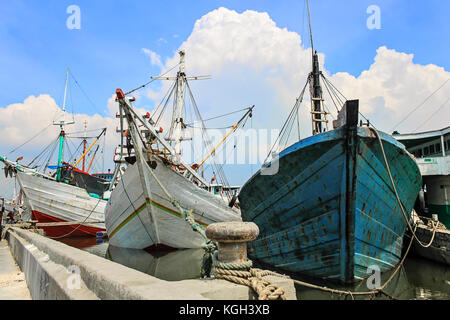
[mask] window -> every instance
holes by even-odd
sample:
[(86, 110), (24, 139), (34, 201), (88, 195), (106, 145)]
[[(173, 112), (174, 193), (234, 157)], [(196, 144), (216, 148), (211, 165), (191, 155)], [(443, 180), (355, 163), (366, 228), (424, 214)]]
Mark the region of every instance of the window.
[(425, 156), (429, 155), (429, 147), (428, 146), (423, 149), (423, 153)]
[(417, 150), (417, 156), (418, 158), (422, 157), (422, 149), (418, 149), (420, 150)]
[(430, 145), (429, 149), (430, 147), (429, 151), (430, 149), (430, 154), (434, 154), (435, 152), (435, 146), (434, 145)]
[(441, 152), (441, 144), (435, 144), (436, 152)]
[(450, 140), (447, 140), (445, 143), (445, 149), (448, 150), (449, 150), (450, 142)]

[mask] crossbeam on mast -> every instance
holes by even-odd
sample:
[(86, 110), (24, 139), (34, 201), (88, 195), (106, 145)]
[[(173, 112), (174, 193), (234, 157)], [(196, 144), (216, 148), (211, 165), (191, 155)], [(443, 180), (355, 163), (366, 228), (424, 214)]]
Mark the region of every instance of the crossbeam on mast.
[[(183, 77), (187, 80), (206, 80), (211, 79), (211, 77), (210, 75), (207, 75), (203, 76), (197, 76)], [(172, 77), (156, 76), (152, 76), (151, 79), (158, 80), (173, 80), (171, 81), (177, 80), (178, 77)]]

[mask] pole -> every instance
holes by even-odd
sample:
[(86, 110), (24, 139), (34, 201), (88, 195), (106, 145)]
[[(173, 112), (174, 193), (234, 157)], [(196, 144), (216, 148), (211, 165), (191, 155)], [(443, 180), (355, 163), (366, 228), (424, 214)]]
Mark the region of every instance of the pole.
[[(83, 149), (83, 154), (86, 150), (86, 143), (87, 145), (86, 136), (87, 122), (85, 119), (84, 124), (84, 132)], [(85, 170), (85, 158), (83, 157), (82, 171), (84, 172)]]
[(314, 54), (313, 38), (312, 35), (311, 21), (310, 12), (309, 2), (310, 1), (306, 0), (307, 4), (308, 12), (309, 28), (310, 32), (310, 38), (312, 54), (313, 56)]
[(254, 107), (253, 105), (245, 114), (231, 129), (221, 140), (209, 153), (201, 162), (198, 166), (197, 165), (195, 170), (196, 170), (203, 165), (205, 161), (209, 158), (226, 139), (237, 127), (247, 115), (251, 113)]
[(57, 178), (56, 176), (57, 181), (60, 181), (61, 175), (62, 156), (63, 150), (63, 145), (65, 133), (62, 126), (61, 125), (61, 130), (59, 140), (59, 150), (58, 157)]
[(60, 127), (59, 148), (58, 158), (57, 177), (56, 176), (57, 181), (60, 181), (61, 177), (61, 167), (62, 163), (63, 147), (65, 134), (64, 129), (64, 125), (71, 124), (75, 123), (73, 122), (66, 122), (65, 119), (65, 108), (67, 92), (69, 67), (68, 69), (67, 67), (66, 78), (63, 105), (62, 109), (63, 113), (63, 117), (62, 121), (52, 123), (55, 125), (59, 125)]
[(78, 164), (85, 156), (89, 151), (95, 144), (99, 139), (102, 134), (106, 131), (106, 128), (104, 128), (100, 134), (95, 140), (83, 154), (77, 161), (73, 166), (74, 167), (76, 167)]
[(175, 134), (174, 136), (175, 144), (174, 148), (177, 155), (179, 155), (181, 151), (182, 129), (182, 116), (184, 100), (184, 93), (183, 88), (185, 73), (184, 65), (185, 61), (185, 52), (181, 50), (179, 51), (180, 59), (180, 64), (179, 71), (177, 77), (177, 110), (174, 112), (178, 112), (176, 120)]
[(99, 148), (99, 146), (97, 146), (96, 151), (95, 151), (93, 156), (89, 164), (86, 172), (89, 173), (89, 171), (93, 162), (93, 161), (95, 158), (97, 152)]

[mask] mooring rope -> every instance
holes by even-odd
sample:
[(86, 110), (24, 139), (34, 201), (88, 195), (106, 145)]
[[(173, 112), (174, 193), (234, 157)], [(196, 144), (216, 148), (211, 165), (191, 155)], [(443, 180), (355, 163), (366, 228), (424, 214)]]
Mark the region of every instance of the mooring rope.
[(210, 277), (213, 266), (214, 268), (214, 276), (218, 279), (224, 279), (239, 284), (247, 285), (253, 289), (258, 295), (258, 300), (275, 300), (280, 299), (285, 300), (284, 290), (274, 285), (268, 280), (262, 278), (266, 275), (271, 272), (258, 269), (252, 269), (250, 260), (242, 264), (225, 263), (218, 261), (218, 247), (217, 243), (208, 239), (204, 229), (195, 220), (193, 216), (193, 210), (185, 210), (180, 204), (169, 192), (158, 178), (151, 167), (144, 161), (147, 167), (155, 180), (174, 206), (182, 213), (185, 220), (191, 226), (193, 230), (201, 235), (205, 242), (202, 247), (205, 252), (202, 260), (201, 273), (201, 278)]
[(70, 232), (64, 235), (56, 237), (46, 236), (49, 238), (54, 239), (58, 239), (66, 237), (74, 232), (80, 227), (83, 225), (84, 225), (87, 220), (92, 214), (97, 207), (100, 202), (102, 199), (100, 198), (94, 207), (89, 214), (84, 220), (84, 221), (77, 225), (77, 227), (75, 228)]
[[(226, 270), (222, 268), (216, 268), (215, 273), (216, 278), (220, 278), (235, 282), (236, 283), (248, 285), (260, 294), (260, 297), (272, 299), (276, 297), (284, 300), (284, 291), (281, 295), (281, 289), (272, 288), (271, 284), (266, 284), (268, 281), (261, 278), (268, 275), (290, 279), (296, 284), (305, 287), (335, 294), (350, 296), (354, 299), (354, 296), (369, 296), (373, 297), (381, 294), (391, 299), (395, 300), (397, 299), (385, 291), (385, 290), (389, 283), (393, 280), (395, 276), (400, 270), (411, 248), (414, 238), (411, 238), (411, 240), (404, 256), (397, 266), (395, 270), (386, 282), (378, 288), (368, 291), (354, 292), (356, 291), (334, 289), (323, 286), (316, 285), (291, 278), (289, 276), (270, 271), (250, 268), (247, 272), (243, 266), (240, 270)], [(262, 284), (255, 283), (261, 279), (262, 279), (262, 283), (266, 285), (266, 289), (262, 290), (258, 287)], [(257, 280), (253, 279), (256, 276)]]
[(250, 287), (258, 294), (258, 300), (286, 300), (285, 290), (275, 285), (270, 280), (263, 278), (269, 275), (286, 278), (290, 277), (270, 271), (256, 268), (252, 268), (252, 261), (250, 260), (240, 263), (225, 263), (218, 260), (218, 254), (217, 250), (214, 254), (214, 277), (217, 279), (223, 279), (232, 282)]
[[(417, 238), (415, 234), (417, 228), (416, 224), (413, 230), (410, 224), (398, 194), (390, 169), (383, 146), (382, 141), (376, 129), (372, 128), (369, 129), (373, 130), (378, 138), (390, 180), (392, 184), (396, 198), (399, 204), (406, 222), (413, 235), (404, 256), (398, 264), (395, 270), (384, 284), (380, 287), (370, 291), (360, 292), (356, 292), (348, 290), (344, 290), (334, 289), (305, 282), (293, 279), (293, 282), (301, 286), (341, 295), (350, 296), (354, 299), (354, 296), (369, 296), (373, 297), (380, 294), (384, 295), (391, 299), (397, 299), (385, 291), (385, 290), (389, 283), (392, 281), (403, 265), (415, 238), (422, 246), (424, 246)], [(242, 266), (241, 268), (225, 268), (215, 262), (215, 274), (216, 278), (220, 278), (242, 284), (248, 285), (252, 287), (264, 298), (269, 296), (274, 298), (282, 290), (274, 290), (270, 286), (267, 286), (267, 292), (272, 289), (273, 290), (272, 297), (256, 285), (254, 287), (251, 279), (255, 278), (257, 279), (262, 279), (262, 274), (286, 278), (290, 278), (291, 277), (270, 271), (264, 271), (246, 266)], [(436, 231), (440, 226), (439, 222), (431, 221), (433, 229), (433, 234), (430, 243), (425, 246), (426, 247), (430, 246), (434, 240)], [(280, 294), (278, 297), (282, 297)]]
[(378, 132), (375, 128), (369, 127), (369, 129), (373, 131), (378, 139), (383, 156), (386, 167), (387, 172), (394, 191), (394, 193), (399, 204), (402, 213), (408, 227), (412, 234), (412, 238), (416, 240), (422, 247), (426, 248), (430, 247), (434, 240), (435, 234), (438, 228), (439, 224), (434, 225), (436, 224), (433, 223), (433, 234), (430, 242), (426, 245), (421, 242), (417, 237), (415, 233), (416, 228), (413, 230), (404, 208), (397, 191), (396, 186), (393, 179), (390, 168), (384, 149), (383, 145), (382, 140)]

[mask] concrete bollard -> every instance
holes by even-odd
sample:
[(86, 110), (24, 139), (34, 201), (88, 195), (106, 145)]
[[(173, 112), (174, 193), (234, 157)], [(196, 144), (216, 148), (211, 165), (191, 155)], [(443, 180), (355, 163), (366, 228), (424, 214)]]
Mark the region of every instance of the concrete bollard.
[(221, 222), (219, 223), (214, 223), (208, 226), (206, 230), (206, 235), (210, 240), (218, 242), (218, 261), (226, 263), (245, 263), (247, 260), (247, 242), (255, 240), (259, 234), (259, 229), (257, 225), (252, 222)]

